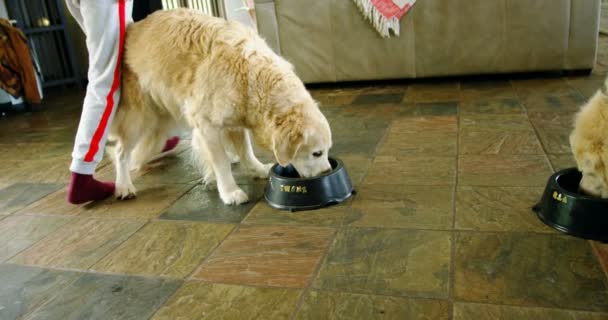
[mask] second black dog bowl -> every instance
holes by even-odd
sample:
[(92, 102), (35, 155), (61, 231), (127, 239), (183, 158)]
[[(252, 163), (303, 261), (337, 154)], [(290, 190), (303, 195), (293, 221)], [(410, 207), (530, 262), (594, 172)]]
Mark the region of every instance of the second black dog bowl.
[(578, 192), (580, 182), (582, 178), (582, 175), (577, 168), (570, 168), (558, 172), (551, 176), (546, 187), (540, 203), (533, 208), (541, 220), (546, 224), (561, 232), (585, 239), (606, 242), (608, 241), (608, 200), (589, 197)]
[(269, 205), (278, 209), (293, 211), (310, 210), (317, 209), (340, 203), (351, 197), (354, 192), (350, 178), (342, 162), (339, 159), (329, 158), (332, 170), (325, 174), (311, 178), (300, 178), (297, 172), (293, 166), (283, 167), (277, 164), (271, 168), (269, 176), (269, 182), (265, 192), (265, 198)]

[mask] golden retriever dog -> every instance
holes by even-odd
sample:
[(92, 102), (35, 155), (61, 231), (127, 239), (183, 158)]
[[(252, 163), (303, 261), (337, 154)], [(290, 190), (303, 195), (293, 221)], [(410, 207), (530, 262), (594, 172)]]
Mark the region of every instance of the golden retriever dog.
[(130, 176), (130, 171), (146, 163), (162, 146), (170, 131), (181, 127), (192, 131), (192, 151), (206, 183), (216, 180), (220, 197), (225, 204), (241, 204), (248, 201), (248, 196), (236, 183), (231, 171), (231, 158), (226, 151), (233, 150), (243, 165), (254, 177), (267, 178), (271, 165), (261, 163), (254, 154), (251, 140), (272, 151), (277, 162), (284, 166), (291, 163), (302, 177), (311, 177), (332, 169), (327, 156), (332, 143), (330, 125), (290, 64), (273, 52), (254, 30), (238, 23), (208, 16), (193, 10), (178, 9), (170, 11), (159, 11), (128, 27), (125, 43), (121, 100), (110, 133), (111, 139), (117, 141), (113, 156), (116, 168), (116, 196), (121, 199), (133, 197), (137, 193)]
[[(580, 185), (580, 191), (591, 196), (604, 198), (608, 198), (608, 96), (599, 89), (598, 91), (581, 109), (576, 115), (574, 129), (570, 136), (570, 145), (579, 170), (583, 175)], [(605, 86), (608, 88), (608, 81)]]

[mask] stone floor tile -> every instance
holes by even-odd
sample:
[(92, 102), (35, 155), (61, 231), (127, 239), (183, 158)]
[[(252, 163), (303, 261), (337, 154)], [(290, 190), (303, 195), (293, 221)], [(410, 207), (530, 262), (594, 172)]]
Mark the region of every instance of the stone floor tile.
[(459, 146), (460, 154), (467, 155), (529, 155), (531, 154), (540, 155), (544, 154), (541, 144), (533, 130), (476, 130), (461, 130), (460, 135), (460, 142)]
[(389, 133), (396, 134), (423, 134), (427, 131), (435, 131), (450, 134), (456, 134), (458, 127), (457, 118), (452, 116), (430, 116), (428, 117), (420, 117), (416, 118), (406, 117), (400, 117), (395, 119), (392, 123)]
[[(190, 136), (181, 136), (180, 142), (175, 149), (175, 153), (150, 162), (144, 165), (138, 170), (131, 171), (131, 177), (135, 185), (142, 184), (152, 184), (193, 183), (200, 179), (200, 173), (195, 167), (191, 154), (190, 141)], [(111, 181), (115, 180), (116, 176), (115, 166), (112, 162), (110, 156), (104, 158), (105, 162), (107, 159), (107, 165), (102, 168), (98, 168), (95, 175), (98, 179)]]
[(548, 156), (551, 163), (555, 171), (558, 171), (564, 169), (575, 167), (577, 167), (576, 161), (575, 160), (572, 154), (549, 154)]
[(476, 156), (462, 155), (459, 160), (459, 175), (458, 180), (460, 185), (477, 186), (544, 186), (551, 173), (551, 170), (544, 156), (536, 155), (501, 156), (489, 155), (482, 155)]
[(306, 287), (311, 279), (313, 273), (335, 232), (333, 229), (317, 227), (269, 226), (252, 226), (246, 225), (241, 227), (223, 242), (221, 246), (212, 254), (195, 274), (193, 278), (209, 281), (237, 284), (301, 288)]
[(517, 98), (517, 92), (508, 80), (482, 80), (480, 81), (463, 81), (461, 84), (461, 101), (485, 101), (493, 99), (512, 99)]
[(525, 306), (549, 307), (595, 311), (608, 311), (608, 288), (605, 281), (605, 277), (587, 241), (560, 235), (548, 235), (517, 233), (458, 233), (455, 243), (455, 262), (454, 294), (457, 299), (464, 301)]
[(533, 96), (560, 95), (567, 95), (577, 93), (575, 89), (563, 78), (538, 78), (534, 79), (523, 79), (510, 81), (517, 92), (520, 98), (524, 99)]
[(566, 95), (556, 95), (532, 96), (521, 101), (532, 118), (542, 118), (546, 115), (572, 115), (579, 111), (581, 106), (587, 101), (580, 93), (576, 92), (574, 93), (570, 93)]
[(75, 208), (80, 216), (107, 218), (133, 218), (142, 219), (155, 218), (160, 215), (169, 207), (190, 189), (193, 185), (179, 184), (166, 184), (162, 185), (139, 185), (137, 195), (134, 199), (125, 200), (121, 200), (111, 197), (103, 201), (94, 202)]
[(410, 134), (406, 135), (395, 134), (389, 133), (379, 148), (376, 154), (379, 156), (391, 156), (406, 157), (414, 155), (443, 156), (456, 156), (457, 152), (457, 144), (458, 138), (456, 134), (450, 134), (438, 132), (428, 132), (417, 135)]
[(0, 306), (0, 319), (7, 320), (25, 319), (29, 314), (53, 298), (64, 288), (74, 281), (74, 280), (82, 274), (74, 272), (50, 270), (34, 267), (29, 267), (9, 264), (5, 265), (0, 265)]
[[(167, 157), (148, 164), (138, 171), (131, 172), (131, 176), (135, 186), (142, 185), (180, 184), (190, 184), (195, 183), (202, 178), (199, 171), (193, 164), (193, 160), (191, 160), (189, 152), (184, 152), (176, 156)], [(115, 169), (113, 165), (108, 165), (101, 170), (95, 175), (102, 180), (115, 180)]]
[(327, 108), (343, 106), (352, 104), (357, 96), (355, 95), (337, 95), (317, 94), (313, 94), (313, 98), (318, 102), (321, 108)]
[(363, 320), (384, 319), (410, 319), (439, 320), (448, 319), (448, 310), (449, 306), (447, 301), (435, 300), (411, 299), (392, 297), (345, 293), (317, 291), (311, 291), (306, 296), (295, 318), (299, 320), (310, 319), (310, 320), (323, 319)]
[[(12, 144), (35, 143), (45, 144), (54, 143), (66, 143), (66, 141), (73, 141), (76, 133), (76, 128), (58, 127), (50, 127), (48, 128), (39, 128), (32, 130), (23, 130), (13, 131), (8, 134), (4, 134), (0, 135), (0, 144)], [(65, 167), (66, 171), (68, 167)]]
[(0, 222), (0, 263), (6, 260), (26, 249), (49, 234), (55, 231), (73, 219), (65, 217), (46, 217), (24, 216), (10, 216)]
[(502, 115), (498, 114), (476, 114), (474, 115), (464, 115), (460, 117), (460, 130), (467, 130), (490, 131), (503, 131), (526, 130), (532, 130), (533, 128), (526, 115), (522, 114), (506, 114)]
[(458, 102), (426, 102), (422, 103), (410, 104), (403, 106), (400, 115), (408, 117), (414, 117), (437, 116), (456, 116), (458, 113)]
[(568, 78), (567, 81), (570, 85), (579, 91), (585, 98), (589, 98), (595, 94), (599, 90), (604, 88), (605, 76), (601, 75), (592, 75), (590, 76), (581, 76)]
[(110, 252), (140, 228), (144, 223), (144, 221), (120, 219), (113, 220), (107, 219), (78, 219), (61, 228), (10, 260), (12, 263), (72, 269), (86, 270)]
[(407, 90), (405, 97), (405, 102), (411, 103), (412, 102), (420, 103), (433, 102), (451, 102), (460, 101), (460, 84), (457, 82), (430, 82), (426, 83), (418, 83), (410, 85)]
[(385, 134), (387, 128), (391, 120), (383, 118), (380, 114), (378, 117), (369, 118), (369, 115), (359, 115), (360, 110), (354, 110), (352, 115), (345, 111), (341, 110), (338, 115), (329, 114), (328, 119), (332, 132), (332, 137), (341, 137), (338, 139), (333, 139), (333, 145), (331, 151), (334, 153), (360, 154), (371, 155), (375, 152), (377, 146)]
[(369, 105), (386, 104), (393, 104), (400, 103), (403, 99), (404, 94), (394, 93), (389, 94), (362, 94), (358, 96), (354, 99), (353, 104), (365, 104)]
[(241, 186), (248, 195), (250, 200), (249, 203), (237, 206), (228, 206), (223, 203), (219, 196), (217, 189), (202, 185), (197, 185), (169, 207), (161, 216), (160, 219), (175, 220), (204, 221), (208, 222), (239, 223), (244, 217), (253, 207), (263, 195), (264, 189), (264, 185), (247, 185)]
[(49, 302), (33, 313), (32, 320), (109, 319), (147, 319), (179, 288), (180, 282), (171, 280), (143, 278), (118, 275), (85, 274), (75, 282), (60, 292)]
[(460, 115), (494, 114), (524, 114), (525, 110), (518, 98), (496, 98), (496, 99), (465, 101), (464, 101), (459, 104), (459, 111)]
[(455, 156), (457, 153), (457, 121), (456, 117), (422, 117), (410, 118), (412, 117), (399, 118), (394, 121), (376, 155), (385, 156), (399, 156), (404, 157), (418, 154), (422, 154), (430, 156)]
[(359, 186), (363, 181), (364, 178), (367, 174), (371, 166), (373, 161), (372, 157), (364, 154), (338, 153), (331, 152), (331, 156), (341, 160), (343, 163), (352, 182), (355, 187)]
[(61, 188), (61, 185), (55, 184), (41, 184), (21, 183), (17, 183), (1, 189), (0, 190), (0, 215), (7, 215), (17, 211)]
[(554, 232), (543, 224), (531, 210), (532, 206), (540, 200), (544, 187), (485, 187), (459, 186), (457, 190), (455, 229), (466, 230), (520, 232)]
[(67, 202), (67, 187), (64, 187), (29, 205), (15, 213), (15, 215), (41, 215), (64, 216), (74, 216), (80, 214), (80, 208)]
[(569, 138), (573, 128), (574, 119), (572, 116), (548, 115), (547, 117), (541, 118), (531, 118), (532, 122), (547, 153), (552, 154), (570, 154), (571, 152)]
[(195, 319), (232, 319), (236, 320), (259, 319), (289, 319), (302, 291), (293, 289), (271, 288), (260, 288), (231, 285), (196, 282), (188, 282), (182, 286), (172, 298), (154, 315), (153, 320)]
[(229, 225), (159, 221), (149, 223), (112, 252), (91, 268), (94, 270), (104, 272), (119, 273), (178, 278), (186, 278), (220, 242), (227, 236), (234, 226)]
[(455, 183), (456, 165), (456, 157), (427, 157), (419, 155), (413, 155), (408, 157), (378, 156), (371, 167), (363, 184), (402, 185), (415, 185), (419, 186), (438, 185), (449, 185)]
[(599, 261), (602, 268), (603, 268), (604, 272), (608, 278), (608, 244), (598, 242), (594, 241), (591, 241), (591, 244)]
[(69, 181), (69, 160), (3, 160), (0, 169), (0, 183), (6, 184), (21, 183), (64, 183)]
[(244, 224), (263, 225), (276, 225), (327, 226), (337, 226), (341, 225), (344, 218), (350, 211), (350, 201), (318, 210), (293, 212), (272, 208), (264, 201), (260, 201), (249, 213), (243, 222)]
[[(6, 144), (0, 144), (0, 152), (3, 160), (19, 161), (40, 160), (47, 160), (51, 159), (56, 160), (70, 160), (73, 146), (72, 143), (10, 143)], [(19, 152), (15, 152), (15, 150), (19, 150)]]
[(418, 186), (396, 185), (365, 185), (360, 190), (354, 202), (352, 207), (345, 219), (345, 224), (362, 227), (396, 228), (419, 229), (434, 229), (447, 230), (452, 228), (453, 198), (453, 186)]
[(336, 242), (332, 247), (324, 264), (314, 284), (314, 288), (345, 291), (355, 293), (366, 293), (399, 296), (437, 298), (447, 298), (448, 292), (451, 237), (450, 232), (410, 230), (404, 232), (398, 229), (346, 228), (339, 232)]
[(608, 313), (601, 313), (556, 309), (507, 306), (492, 305), (484, 304), (462, 303), (456, 303), (454, 306), (454, 320), (484, 319), (503, 320), (511, 319), (526, 320), (548, 319), (555, 320), (597, 320), (608, 319)]

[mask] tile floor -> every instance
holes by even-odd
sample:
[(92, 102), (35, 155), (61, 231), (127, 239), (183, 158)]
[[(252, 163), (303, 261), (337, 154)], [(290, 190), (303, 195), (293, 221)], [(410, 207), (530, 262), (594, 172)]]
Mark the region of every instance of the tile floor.
[[(311, 89), (331, 123), (335, 139), (333, 154), (343, 159), (359, 191), (356, 197), (341, 205), (319, 211), (295, 213), (276, 211), (260, 200), (265, 183), (239, 175), (238, 181), (255, 201), (241, 207), (224, 207), (214, 189), (198, 184), (198, 174), (188, 162), (188, 149), (138, 174), (139, 198), (124, 203), (114, 200), (74, 207), (64, 201), (71, 147), (83, 92), (49, 91), (43, 112), (13, 115), (0, 120), (0, 319), (493, 319), (608, 319), (608, 246), (558, 234), (538, 221), (530, 209), (540, 195), (547, 177), (555, 170), (573, 165), (568, 146), (569, 125), (579, 105), (602, 85), (608, 66), (608, 41), (603, 37), (597, 68), (591, 76), (529, 76), (413, 81), (316, 87)], [(113, 170), (105, 159), (97, 174), (112, 179)]]

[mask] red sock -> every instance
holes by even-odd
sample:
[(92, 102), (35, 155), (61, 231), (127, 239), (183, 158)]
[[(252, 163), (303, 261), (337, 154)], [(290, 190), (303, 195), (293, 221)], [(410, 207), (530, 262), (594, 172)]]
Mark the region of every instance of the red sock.
[(68, 192), (67, 201), (73, 204), (80, 204), (92, 201), (96, 201), (106, 199), (114, 194), (115, 184), (111, 182), (101, 182), (94, 179), (92, 175), (87, 175), (75, 173), (72, 172)]
[(176, 147), (180, 140), (181, 139), (177, 136), (173, 136), (175, 137), (172, 137), (166, 141), (164, 148), (163, 148), (161, 153), (164, 153), (172, 150)]

